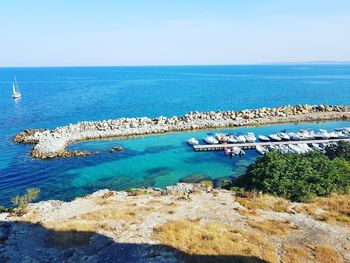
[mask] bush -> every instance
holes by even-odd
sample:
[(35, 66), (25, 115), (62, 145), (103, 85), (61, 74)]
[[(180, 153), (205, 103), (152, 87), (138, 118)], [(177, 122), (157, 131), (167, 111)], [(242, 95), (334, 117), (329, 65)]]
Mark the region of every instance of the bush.
[(38, 198), (40, 191), (40, 189), (38, 188), (30, 188), (26, 190), (26, 194), (22, 195), (23, 196), (18, 195), (13, 198), (12, 197), (12, 201), (13, 205), (17, 207), (17, 211), (19, 214), (23, 214), (29, 203)]
[(12, 208), (8, 208), (0, 205), (0, 213), (7, 212), (11, 212), (12, 210)]
[(330, 160), (324, 155), (318, 152), (312, 152), (305, 155), (290, 153), (283, 154), (275, 151), (273, 151), (257, 159), (255, 163), (251, 164), (247, 169), (245, 174), (237, 178), (237, 185), (249, 189), (254, 189), (275, 195), (286, 197), (294, 201), (304, 202), (309, 200), (316, 196), (327, 196), (334, 192), (341, 193), (345, 193), (349, 191), (350, 187), (350, 163), (342, 159), (337, 158)]
[(344, 159), (349, 162), (350, 162), (350, 143), (348, 142), (340, 141), (336, 144), (333, 144), (326, 147), (325, 151), (325, 155), (329, 158), (331, 159), (340, 158)]

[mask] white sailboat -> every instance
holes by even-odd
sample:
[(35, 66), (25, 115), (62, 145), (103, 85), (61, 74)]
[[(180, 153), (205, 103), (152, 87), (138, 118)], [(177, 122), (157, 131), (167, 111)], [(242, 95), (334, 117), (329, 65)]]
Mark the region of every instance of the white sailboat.
[(13, 86), (12, 84), (13, 91), (13, 95), (11, 96), (15, 99), (16, 99), (21, 97), (21, 93), (19, 89), (18, 83), (17, 82), (16, 77), (14, 77)]

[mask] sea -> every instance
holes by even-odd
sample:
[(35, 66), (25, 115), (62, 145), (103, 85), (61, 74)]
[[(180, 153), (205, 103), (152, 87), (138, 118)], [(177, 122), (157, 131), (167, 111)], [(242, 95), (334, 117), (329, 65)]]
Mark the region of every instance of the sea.
[[(338, 121), (294, 124), (283, 124), (259, 127), (201, 131), (141, 137), (126, 140), (120, 139), (93, 141), (78, 143), (68, 147), (72, 149), (99, 151), (97, 155), (77, 158), (42, 160), (32, 159), (29, 154), (32, 145), (14, 144), (11, 139), (16, 133), (29, 128), (52, 128), (82, 121), (90, 121), (123, 117), (149, 117), (182, 115), (190, 111), (238, 110), (301, 104), (350, 104), (350, 65), (254, 65), (208, 66), (110, 67), (15, 68), (0, 68), (0, 205), (11, 205), (11, 198), (18, 194), (23, 194), (27, 188), (36, 187), (41, 189), (39, 200), (55, 199), (62, 200), (69, 200), (103, 189), (121, 190), (137, 187), (163, 187), (174, 184), (187, 178), (203, 178), (215, 181), (225, 178), (233, 178), (244, 173), (245, 169), (257, 158), (258, 154), (254, 150), (248, 151), (244, 157), (228, 158), (221, 152), (194, 152), (185, 142), (190, 136), (201, 140), (209, 133), (221, 132), (234, 133), (245, 133), (252, 130), (256, 134), (270, 134), (281, 130), (294, 131), (307, 128), (316, 129), (324, 128), (330, 130), (341, 127), (350, 127), (350, 122)], [(22, 98), (18, 100), (12, 99), (12, 80), (15, 75), (22, 93)], [(111, 153), (106, 150), (121, 145), (124, 151)]]

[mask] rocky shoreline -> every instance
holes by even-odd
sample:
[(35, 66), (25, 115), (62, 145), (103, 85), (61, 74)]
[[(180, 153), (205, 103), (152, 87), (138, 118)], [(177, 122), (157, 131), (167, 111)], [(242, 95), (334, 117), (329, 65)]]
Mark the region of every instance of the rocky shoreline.
[(161, 134), (169, 132), (177, 132), (199, 130), (204, 129), (237, 127), (244, 126), (253, 126), (293, 122), (323, 121), (328, 120), (350, 120), (350, 106), (346, 105), (297, 105), (295, 106), (282, 106), (275, 108), (264, 108), (248, 110), (232, 111), (190, 112), (183, 116), (178, 117), (176, 116), (169, 118), (161, 116), (153, 119), (147, 117), (133, 118), (121, 118), (112, 120), (96, 121), (86, 121), (59, 127), (53, 130), (43, 129), (29, 129), (16, 134), (13, 138), (14, 142), (26, 144), (35, 144), (31, 152), (31, 157), (42, 159), (60, 157), (87, 156), (93, 153), (88, 152), (74, 151), (74, 152), (66, 150), (67, 145), (81, 141), (120, 137), (135, 136), (154, 134)]

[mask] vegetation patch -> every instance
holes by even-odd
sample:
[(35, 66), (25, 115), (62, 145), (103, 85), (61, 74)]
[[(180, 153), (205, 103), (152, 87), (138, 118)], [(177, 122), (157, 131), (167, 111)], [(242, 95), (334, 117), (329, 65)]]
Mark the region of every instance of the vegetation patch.
[(296, 246), (291, 246), (284, 244), (283, 247), (285, 254), (282, 259), (282, 263), (302, 263), (310, 261), (312, 258), (310, 254), (304, 248)]
[(230, 256), (246, 256), (255, 257), (259, 259), (252, 262), (260, 262), (264, 260), (268, 262), (277, 262), (276, 248), (259, 234), (252, 232), (241, 232), (227, 225), (217, 222), (213, 222), (202, 225), (197, 221), (193, 220), (182, 220), (178, 221), (171, 221), (154, 229), (154, 238), (158, 240), (162, 243), (175, 248), (190, 255)]
[(296, 229), (291, 226), (289, 221), (269, 220), (264, 220), (262, 221), (248, 221), (249, 226), (250, 226), (263, 232), (264, 233), (271, 235), (278, 235), (280, 236), (288, 234), (292, 229)]
[[(339, 194), (333, 194), (329, 197), (320, 197), (316, 198), (311, 202), (307, 204), (304, 204), (294, 209), (298, 212), (302, 212), (313, 216), (313, 218), (330, 223), (336, 223), (334, 222), (341, 223), (350, 224), (350, 194), (341, 195)], [(321, 212), (317, 213), (318, 208)]]
[(237, 202), (246, 208), (250, 210), (260, 209), (264, 210), (268, 210), (278, 212), (287, 212), (289, 209), (290, 202), (287, 200), (283, 198), (269, 195), (259, 195), (261, 196), (255, 195), (257, 196), (247, 197), (236, 197), (235, 200)]
[(253, 189), (274, 195), (285, 197), (293, 201), (303, 202), (308, 201), (317, 196), (328, 196), (333, 193), (348, 193), (350, 188), (350, 164), (347, 160), (340, 158), (329, 159), (326, 155), (318, 152), (313, 152), (303, 155), (291, 153), (281, 153), (274, 151), (258, 158), (255, 163), (251, 164), (244, 175), (238, 177), (237, 182), (238, 186), (243, 187), (249, 190)]

